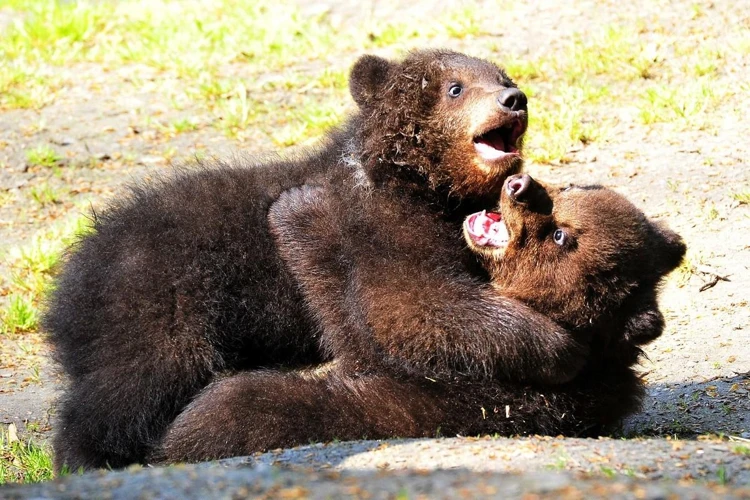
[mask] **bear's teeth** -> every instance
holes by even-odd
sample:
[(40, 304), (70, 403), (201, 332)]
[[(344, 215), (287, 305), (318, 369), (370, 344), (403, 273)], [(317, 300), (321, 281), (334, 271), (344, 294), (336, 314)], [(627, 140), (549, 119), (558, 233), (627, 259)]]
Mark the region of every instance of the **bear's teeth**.
[(472, 229), (473, 234), (482, 237), (486, 232), (491, 222), (486, 216), (486, 211), (482, 211), (479, 215), (475, 216), (473, 220), (474, 223)]
[(507, 246), (509, 239), (509, 234), (506, 226), (502, 219), (501, 213), (489, 212), (484, 211), (471, 216), (467, 221), (467, 228), (470, 235), (475, 244), (479, 246), (486, 246), (500, 248)]
[(486, 245), (499, 248), (507, 246), (510, 239), (510, 236), (506, 225), (503, 221), (498, 221), (493, 224), (488, 235)]

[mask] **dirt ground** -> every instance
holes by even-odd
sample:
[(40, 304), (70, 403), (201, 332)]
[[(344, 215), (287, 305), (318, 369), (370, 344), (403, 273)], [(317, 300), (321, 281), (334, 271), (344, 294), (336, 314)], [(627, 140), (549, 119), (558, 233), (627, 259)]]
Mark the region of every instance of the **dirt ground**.
[[(618, 101), (615, 95), (604, 105), (584, 110), (584, 119), (595, 123), (606, 114), (623, 117), (604, 139), (570, 150), (564, 163), (553, 165), (527, 165), (527, 172), (549, 182), (599, 183), (616, 188), (654, 217), (663, 220), (684, 237), (689, 249), (687, 262), (665, 285), (660, 303), (668, 321), (665, 333), (646, 349), (647, 358), (642, 367), (650, 392), (642, 412), (628, 419), (623, 428), (625, 435), (685, 436), (720, 433), (742, 443), (750, 439), (750, 206), (736, 197), (736, 193), (750, 193), (750, 85), (750, 59), (741, 55), (724, 60), (716, 82), (745, 90), (734, 94), (731, 100), (702, 111), (701, 119), (711, 125), (704, 128), (676, 127), (671, 124), (644, 124), (630, 118), (633, 103)], [(190, 115), (190, 108), (175, 112), (142, 82), (163, 77), (146, 68), (130, 67), (104, 73), (95, 66), (73, 68), (75, 85), (42, 110), (13, 110), (0, 113), (0, 193), (18, 194), (15, 202), (0, 207), (0, 239), (3, 249), (23, 244), (39, 229), (80, 209), (70, 201), (53, 204), (31, 214), (22, 194), (43, 183), (73, 189), (73, 200), (91, 200), (96, 206), (118, 193), (126, 182), (168, 171), (170, 162), (163, 153), (168, 147), (177, 152), (174, 161), (202, 148), (219, 157), (237, 149), (264, 151), (271, 146), (262, 139), (235, 144), (213, 128), (170, 137), (161, 135), (154, 127), (142, 126), (144, 115), (166, 120)], [(730, 0), (708, 2), (636, 0), (632, 2), (576, 0), (562, 4), (551, 0), (538, 0), (501, 9), (488, 3), (486, 31), (511, 53), (530, 56), (554, 50), (600, 26), (624, 24), (639, 19), (646, 39), (655, 25), (677, 37), (732, 42), (730, 25), (750, 30), (750, 2)], [(27, 422), (42, 439), (48, 435), (55, 392), (60, 383), (46, 360), (38, 377), (30, 377), (27, 368), (0, 363), (0, 423), (15, 422), (22, 432)], [(412, 1), (408, 10), (398, 10), (395, 2), (316, 2), (304, 4), (307, 12), (329, 11), (342, 24), (356, 16), (412, 16), (441, 9), (438, 1)], [(66, 158), (57, 174), (29, 165), (23, 151), (40, 144), (51, 145)], [(481, 55), (482, 38), (450, 41), (450, 48)], [(5, 352), (18, 349), (24, 338), (0, 337)], [(502, 52), (491, 56), (502, 65)], [(45, 359), (45, 347), (35, 353)], [(693, 15), (698, 4), (701, 14)]]

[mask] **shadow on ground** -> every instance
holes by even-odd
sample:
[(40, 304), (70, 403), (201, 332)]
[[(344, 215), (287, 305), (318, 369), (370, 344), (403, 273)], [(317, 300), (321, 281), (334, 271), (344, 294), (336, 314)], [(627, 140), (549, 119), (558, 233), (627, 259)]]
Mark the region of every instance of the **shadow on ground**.
[(626, 419), (623, 430), (626, 436), (650, 435), (663, 435), (692, 436), (704, 434), (719, 434), (732, 435), (746, 439), (750, 438), (750, 371), (733, 377), (717, 377), (704, 382), (687, 381), (670, 384), (656, 384), (649, 386), (648, 393), (642, 411)]
[[(240, 497), (289, 498), (407, 498), (422, 496), (432, 498), (485, 497), (508, 498), (582, 498), (595, 497), (638, 498), (735, 498), (749, 496), (750, 471), (745, 467), (748, 461), (732, 460), (728, 443), (652, 440), (641, 441), (554, 439), (477, 439), (456, 438), (435, 440), (407, 440), (382, 443), (366, 441), (313, 446), (212, 463), (164, 468), (131, 469), (127, 471), (92, 473), (41, 484), (0, 488), (0, 496), (8, 499), (31, 498), (89, 498), (106, 493), (108, 498), (236, 498)], [(633, 453), (641, 462), (637, 469), (625, 465)], [(642, 463), (643, 453), (648, 453), (649, 461)]]

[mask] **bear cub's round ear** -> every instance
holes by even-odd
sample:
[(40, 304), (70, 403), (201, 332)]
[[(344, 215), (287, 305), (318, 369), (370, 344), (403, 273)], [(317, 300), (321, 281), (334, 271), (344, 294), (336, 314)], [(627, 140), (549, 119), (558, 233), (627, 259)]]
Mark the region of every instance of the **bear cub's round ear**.
[(657, 237), (652, 240), (654, 247), (653, 253), (656, 257), (657, 264), (660, 272), (667, 274), (679, 266), (686, 252), (686, 245), (680, 236), (671, 230), (663, 222), (659, 221), (654, 224), (654, 227)]
[(390, 68), (395, 64), (383, 58), (372, 55), (363, 55), (355, 64), (350, 73), (350, 92), (355, 102), (361, 107), (370, 103), (372, 98), (379, 94), (385, 86)]

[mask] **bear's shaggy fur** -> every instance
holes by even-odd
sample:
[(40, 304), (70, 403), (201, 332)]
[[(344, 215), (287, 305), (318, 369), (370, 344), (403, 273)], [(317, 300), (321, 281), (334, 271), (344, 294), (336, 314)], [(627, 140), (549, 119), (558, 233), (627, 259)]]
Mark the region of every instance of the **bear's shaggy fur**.
[[(429, 376), (456, 372), (475, 379), (498, 376), (554, 384), (571, 378), (583, 364), (585, 348), (555, 323), (520, 302), (493, 294), (486, 275), (459, 236), (464, 216), (495, 201), (504, 179), (522, 168), (518, 149), (526, 126), (526, 98), (501, 69), (490, 63), (448, 51), (417, 51), (400, 63), (364, 55), (351, 70), (350, 91), (359, 109), (343, 126), (331, 132), (320, 147), (294, 159), (257, 163), (240, 159), (187, 172), (173, 179), (139, 187), (95, 218), (92, 232), (74, 246), (52, 293), (43, 324), (70, 383), (61, 401), (54, 445), (57, 468), (119, 467), (146, 460), (167, 427), (197, 393), (222, 373), (266, 367), (315, 365), (333, 359), (351, 360), (352, 372), (370, 372), (369, 363), (384, 363)], [(314, 185), (338, 198), (341, 214), (350, 213), (361, 221), (349, 238), (325, 247), (314, 258), (332, 265), (341, 282), (354, 273), (364, 288), (331, 289), (322, 305), (312, 301), (282, 255), (269, 229), (269, 214), (295, 188)], [(329, 324), (328, 317), (357, 303), (362, 292), (373, 308), (341, 319), (367, 322), (373, 333), (352, 344), (345, 324)]]
[[(339, 358), (315, 371), (253, 371), (214, 382), (174, 421), (155, 459), (165, 461), (193, 461), (239, 455), (322, 440), (480, 434), (484, 433), (594, 435), (638, 407), (644, 390), (633, 368), (644, 344), (661, 334), (664, 323), (655, 299), (661, 279), (680, 263), (686, 248), (677, 234), (649, 220), (622, 196), (599, 186), (548, 188), (525, 176), (511, 176), (502, 191), (501, 214), (469, 216), (465, 226), (467, 243), (486, 260), (497, 296), (518, 298), (570, 328), (571, 334), (586, 341), (592, 348), (582, 371), (570, 382), (556, 385), (521, 383), (517, 380), (473, 380), (457, 372), (429, 377), (389, 366), (378, 366), (378, 358), (367, 358), (369, 369)], [(371, 256), (344, 248), (355, 229), (365, 223), (364, 217), (340, 208), (347, 206), (324, 190), (307, 188), (286, 193), (295, 200), (283, 200), (271, 210), (271, 228), (279, 238), (279, 248), (303, 286), (303, 293), (314, 295), (321, 304), (335, 304), (317, 309), (328, 332), (336, 332), (355, 346), (365, 337), (388, 353), (409, 348), (394, 343), (421, 343), (425, 352), (441, 352), (432, 343), (444, 341), (440, 327), (451, 318), (436, 318), (433, 333), (420, 339), (410, 339), (411, 323), (391, 325), (392, 338), (380, 336), (378, 318), (395, 308), (397, 318), (414, 303), (426, 309), (437, 288), (427, 288), (422, 296), (390, 275), (383, 284), (359, 274), (360, 269), (378, 270), (384, 263), (370, 263)], [(503, 236), (486, 246), (479, 237), (492, 222)], [(503, 353), (486, 344), (486, 351), (510, 361), (520, 354), (505, 344)], [(348, 263), (352, 272), (342, 274), (341, 263), (325, 255), (334, 246), (339, 260)], [(420, 270), (403, 269), (405, 281), (420, 280)], [(380, 287), (393, 288), (395, 301), (384, 302)], [(479, 302), (473, 320), (480, 324), (486, 311)], [(344, 293), (347, 301), (340, 303), (324, 295)], [(434, 243), (427, 233), (417, 235), (426, 246)], [(392, 228), (397, 239), (408, 221)], [(428, 224), (414, 224), (412, 231), (423, 232)], [(552, 343), (548, 357), (559, 356)], [(440, 258), (422, 249), (426, 258)], [(461, 296), (454, 296), (455, 303), (463, 305)], [(443, 284), (453, 294), (452, 282)]]

